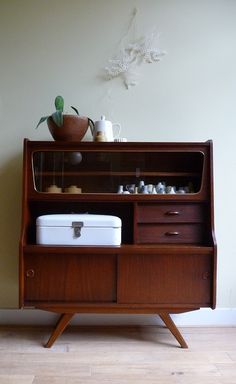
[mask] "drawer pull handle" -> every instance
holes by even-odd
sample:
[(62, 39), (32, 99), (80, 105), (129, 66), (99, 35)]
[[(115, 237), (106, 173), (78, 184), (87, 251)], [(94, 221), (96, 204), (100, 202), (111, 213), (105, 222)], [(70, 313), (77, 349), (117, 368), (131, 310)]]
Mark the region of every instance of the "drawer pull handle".
[(35, 275), (35, 271), (32, 269), (30, 269), (26, 271), (26, 277), (29, 278), (33, 278)]
[(168, 231), (170, 232), (166, 232), (165, 235), (168, 236), (178, 236), (179, 234), (179, 232), (175, 231)]
[(180, 212), (178, 211), (170, 211), (166, 212), (167, 215), (172, 216), (176, 216), (180, 214)]

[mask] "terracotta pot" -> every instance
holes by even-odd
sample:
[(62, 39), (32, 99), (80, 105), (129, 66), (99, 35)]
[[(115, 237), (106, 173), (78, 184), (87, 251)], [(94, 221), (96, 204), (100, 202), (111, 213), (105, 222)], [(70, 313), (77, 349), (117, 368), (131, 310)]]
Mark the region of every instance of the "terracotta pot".
[(89, 125), (88, 118), (86, 117), (74, 115), (63, 115), (63, 125), (60, 127), (57, 126), (53, 120), (51, 116), (47, 120), (48, 127), (51, 134), (55, 141), (81, 141), (88, 129)]

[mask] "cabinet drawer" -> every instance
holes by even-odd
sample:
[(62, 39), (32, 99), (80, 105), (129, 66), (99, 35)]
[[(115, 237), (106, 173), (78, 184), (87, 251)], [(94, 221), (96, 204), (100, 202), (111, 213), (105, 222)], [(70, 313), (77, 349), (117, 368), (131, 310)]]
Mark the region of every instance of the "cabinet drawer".
[(163, 223), (180, 222), (202, 222), (204, 215), (204, 210), (202, 205), (198, 204), (138, 204), (137, 209), (137, 223), (155, 223), (159, 222)]
[(203, 242), (203, 229), (201, 224), (192, 224), (139, 224), (137, 228), (137, 243), (141, 244), (162, 243), (162, 244), (187, 243), (198, 244)]

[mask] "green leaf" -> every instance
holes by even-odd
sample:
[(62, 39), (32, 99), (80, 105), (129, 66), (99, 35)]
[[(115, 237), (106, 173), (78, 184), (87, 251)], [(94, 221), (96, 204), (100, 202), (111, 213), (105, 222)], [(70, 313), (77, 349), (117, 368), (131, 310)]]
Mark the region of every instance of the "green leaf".
[(57, 96), (55, 99), (55, 107), (57, 111), (59, 111), (63, 112), (64, 108), (64, 100), (62, 96)]
[(43, 118), (42, 116), (38, 123), (36, 127), (37, 129), (38, 127), (38, 126), (46, 120), (47, 120), (49, 116), (44, 116)]
[(58, 127), (61, 127), (63, 124), (63, 116), (62, 111), (58, 110), (51, 115), (53, 120)]
[(75, 111), (78, 116), (79, 114), (79, 113), (77, 109), (78, 108), (76, 108), (72, 106), (70, 107)]

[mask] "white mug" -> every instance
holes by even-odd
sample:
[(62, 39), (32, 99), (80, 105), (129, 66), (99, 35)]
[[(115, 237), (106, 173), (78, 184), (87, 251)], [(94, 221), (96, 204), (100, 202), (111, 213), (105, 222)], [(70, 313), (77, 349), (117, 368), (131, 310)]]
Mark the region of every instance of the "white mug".
[(94, 126), (93, 135), (93, 140), (96, 141), (97, 141), (97, 137), (102, 135), (104, 139), (102, 141), (114, 142), (114, 138), (113, 127), (117, 126), (118, 127), (118, 131), (116, 135), (114, 136), (119, 137), (121, 130), (121, 125), (118, 123), (112, 124), (112, 122), (107, 120), (105, 120), (105, 115), (101, 116), (101, 120), (95, 122)]

